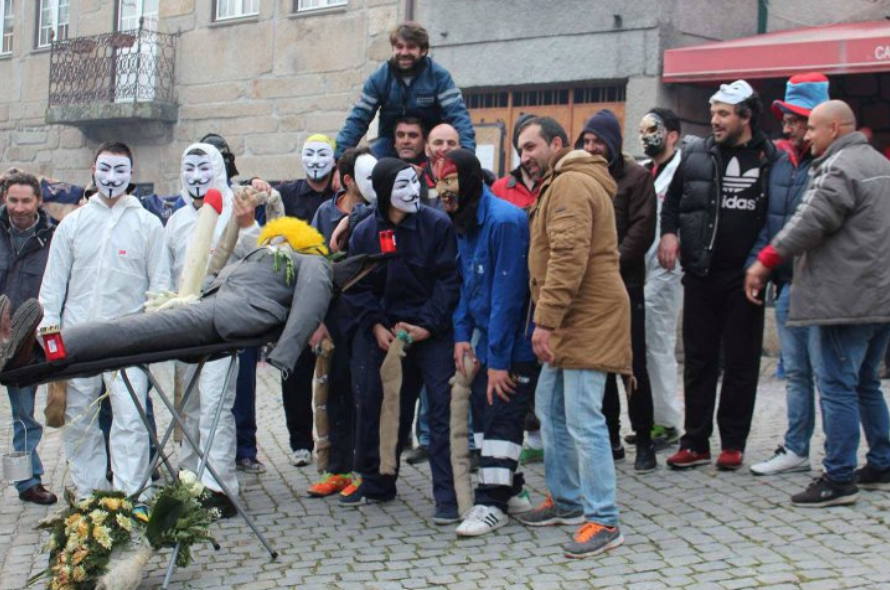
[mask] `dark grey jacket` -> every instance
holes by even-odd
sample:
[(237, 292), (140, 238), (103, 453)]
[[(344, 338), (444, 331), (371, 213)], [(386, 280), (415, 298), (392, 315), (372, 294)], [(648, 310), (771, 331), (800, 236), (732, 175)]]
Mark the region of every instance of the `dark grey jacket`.
[(55, 228), (43, 209), (38, 208), (38, 221), (35, 233), (24, 245), (20, 252), (16, 254), (11, 232), (7, 209), (5, 205), (0, 208), (0, 294), (6, 295), (10, 300), (11, 305), (10, 312), (13, 313), (21, 303), (30, 298), (34, 298), (38, 296), (49, 253), (49, 248)]
[(890, 204), (890, 161), (869, 145), (862, 133), (854, 132), (838, 139), (812, 164), (810, 184), (794, 216), (772, 242), (772, 246), (783, 259), (796, 258), (788, 324), (794, 326), (890, 323)]

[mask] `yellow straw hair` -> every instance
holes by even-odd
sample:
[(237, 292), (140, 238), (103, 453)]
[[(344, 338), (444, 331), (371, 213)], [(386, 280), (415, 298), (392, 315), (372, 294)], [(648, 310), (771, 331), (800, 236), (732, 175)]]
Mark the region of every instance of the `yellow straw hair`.
[(307, 138), (306, 143), (315, 142), (322, 142), (328, 144), (332, 149), (336, 149), (336, 145), (334, 140), (323, 134), (313, 134)]
[(262, 245), (273, 238), (279, 236), (283, 237), (295, 252), (306, 254), (314, 254), (327, 255), (328, 251), (325, 245), (323, 236), (314, 228), (305, 222), (293, 217), (282, 217), (268, 222), (263, 228), (257, 240), (258, 245)]

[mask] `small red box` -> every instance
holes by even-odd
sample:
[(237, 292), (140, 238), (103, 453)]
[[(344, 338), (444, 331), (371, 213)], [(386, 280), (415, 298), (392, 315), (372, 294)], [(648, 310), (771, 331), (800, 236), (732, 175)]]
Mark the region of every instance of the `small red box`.
[(46, 357), (48, 361), (54, 361), (63, 359), (67, 356), (62, 338), (60, 327), (56, 326), (52, 326), (41, 329), (40, 332)]
[(395, 238), (393, 230), (383, 230), (378, 233), (381, 254), (382, 253), (392, 253), (396, 251), (396, 247)]

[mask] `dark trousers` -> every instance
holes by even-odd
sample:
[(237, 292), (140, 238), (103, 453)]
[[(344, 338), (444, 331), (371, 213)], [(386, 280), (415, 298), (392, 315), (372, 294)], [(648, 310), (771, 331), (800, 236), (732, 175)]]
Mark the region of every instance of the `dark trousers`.
[(516, 472), (519, 465), (518, 461), (522, 448), (524, 422), (528, 408), (529, 399), (537, 384), (539, 367), (535, 361), (514, 363), (509, 371), (516, 382), (516, 392), (505, 402), (492, 392), (492, 405), (488, 404), (487, 395), (488, 378), (486, 366), (481, 367), (471, 386), (472, 396), (472, 411), (476, 444), (481, 449), (479, 479), (475, 492), (474, 504), (496, 507), (506, 513), (509, 498), (521, 491), (524, 484), (524, 475)]
[[(652, 393), (646, 361), (645, 316), (645, 302), (643, 286), (627, 287), (631, 311), (631, 339), (633, 358), (633, 375), (636, 381), (636, 389), (629, 395), (628, 410), (632, 428), (637, 437), (638, 443), (647, 444), (651, 438), (651, 431), (654, 421)], [(620, 398), (615, 374), (608, 374), (606, 382), (603, 405), (603, 413), (606, 419), (612, 446), (616, 447), (620, 445)]]
[(312, 389), (316, 359), (315, 355), (308, 346), (299, 357), (293, 371), (281, 379), (282, 389), (282, 397), (289, 437), (291, 451), (304, 450), (312, 451), (314, 447), (313, 432)]
[(717, 421), (723, 449), (744, 451), (754, 411), (759, 373), (764, 325), (764, 307), (749, 303), (743, 294), (744, 271), (713, 273), (706, 278), (687, 273), (684, 278), (683, 342), (684, 346), (685, 433), (681, 440), (681, 447), (698, 452), (709, 452), (709, 439), (713, 431), (713, 421), (720, 370), (720, 357), (721, 347), (723, 352), (723, 381), (717, 413)]
[[(417, 397), (422, 387), (426, 387), (429, 405), (430, 442), (429, 447), (434, 499), (438, 508), (447, 510), (457, 507), (450, 456), (449, 426), (450, 420), (450, 378), (454, 375), (453, 338), (448, 334), (410, 345), (402, 361), (403, 379), (400, 397), (399, 443), (396, 451), (397, 473), (399, 468), (399, 458), (403, 441), (408, 440)], [(380, 368), (385, 356), (370, 330), (362, 330), (354, 338), (351, 364), (355, 405), (355, 468), (362, 478), (362, 493), (371, 498), (385, 499), (395, 497), (397, 474), (393, 476), (379, 474), (380, 417), (383, 396)]]
[(330, 447), (327, 471), (331, 473), (351, 473), (354, 468), (354, 401), (350, 368), (350, 342), (338, 342), (335, 335), (334, 340), (335, 347), (332, 355), (328, 380), (328, 393), (327, 410), (328, 414)]
[(236, 396), (232, 411), (235, 419), (237, 444), (236, 453), (236, 460), (247, 458), (252, 459), (257, 458), (256, 425), (256, 366), (259, 354), (259, 348), (248, 348), (239, 353), (239, 365), (236, 389)]

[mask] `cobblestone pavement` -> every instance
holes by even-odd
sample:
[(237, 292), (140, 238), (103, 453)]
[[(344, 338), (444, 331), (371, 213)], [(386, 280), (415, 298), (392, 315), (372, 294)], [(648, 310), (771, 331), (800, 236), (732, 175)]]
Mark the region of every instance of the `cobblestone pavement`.
[[(433, 512), (428, 466), (404, 466), (399, 498), (391, 504), (344, 511), (331, 499), (310, 499), (304, 492), (316, 474), (313, 468), (294, 468), (287, 462), (288, 443), (276, 372), (261, 367), (258, 407), (260, 457), (269, 470), (260, 476), (241, 476), (242, 498), (248, 510), (281, 555), (273, 563), (243, 521), (238, 518), (222, 522), (214, 532), (223, 549), (199, 548), (194, 565), (176, 572), (172, 589), (355, 589), (446, 588), (453, 589), (500, 588), (546, 590), (600, 588), (641, 590), (668, 588), (695, 590), (732, 590), (750, 588), (825, 590), (844, 588), (890, 589), (890, 494), (864, 491), (855, 506), (820, 510), (792, 508), (788, 495), (804, 488), (813, 473), (755, 479), (745, 471), (724, 474), (711, 467), (676, 473), (663, 467), (665, 453), (658, 454), (661, 465), (655, 473), (639, 476), (632, 471), (632, 457), (618, 465), (619, 501), (626, 544), (608, 554), (585, 560), (567, 560), (561, 551), (573, 528), (527, 529), (514, 521), (490, 536), (457, 540), (451, 527), (437, 527), (430, 521)], [(23, 589), (29, 576), (38, 572), (46, 563), (41, 551), (42, 535), (32, 528), (49, 510), (19, 502), (12, 488), (5, 490), (0, 509), (0, 590)], [(771, 379), (772, 364), (765, 363), (746, 465), (769, 455), (779, 442), (785, 425), (783, 382)], [(58, 493), (67, 479), (59, 430), (48, 431), (40, 447), (49, 486)], [(141, 589), (160, 588), (167, 552), (153, 558)], [(543, 466), (537, 463), (524, 469), (535, 501), (543, 494)], [(6, 445), (9, 420), (8, 398), (3, 395), (0, 407), (1, 444)], [(814, 466), (821, 460), (822, 434), (813, 443)], [(170, 382), (170, 369), (162, 368), (163, 382)], [(42, 407), (44, 392), (40, 389), (38, 407)]]

